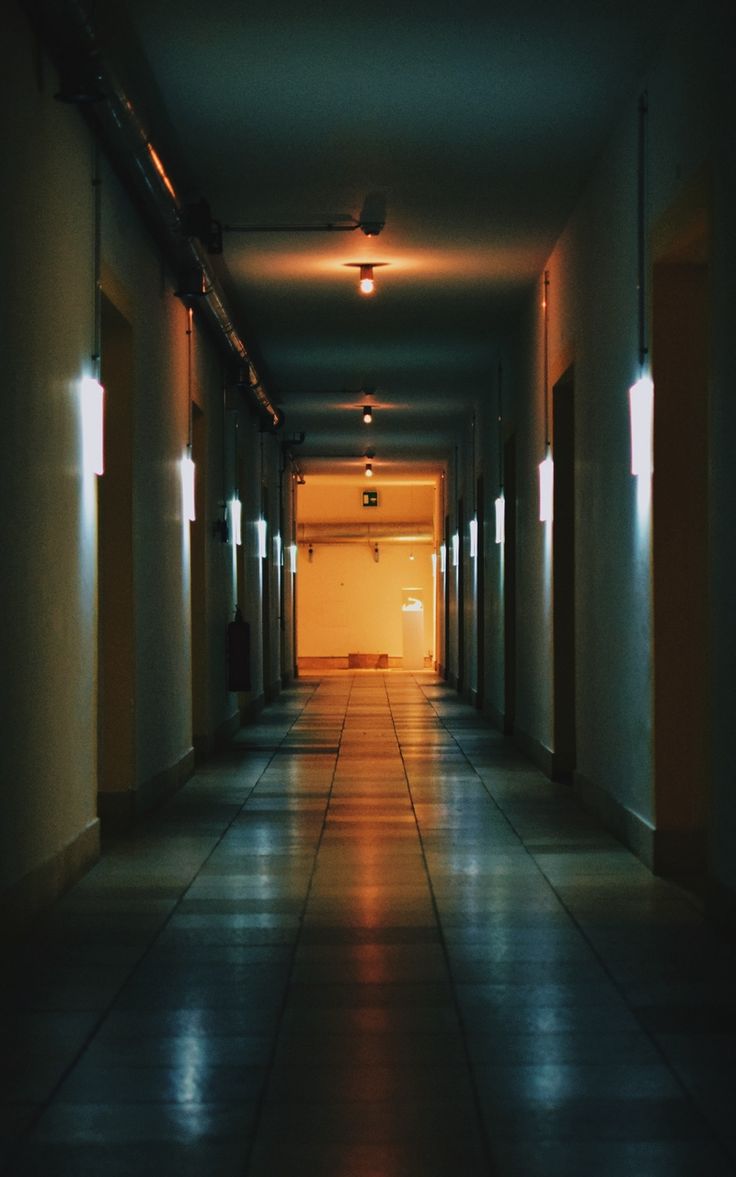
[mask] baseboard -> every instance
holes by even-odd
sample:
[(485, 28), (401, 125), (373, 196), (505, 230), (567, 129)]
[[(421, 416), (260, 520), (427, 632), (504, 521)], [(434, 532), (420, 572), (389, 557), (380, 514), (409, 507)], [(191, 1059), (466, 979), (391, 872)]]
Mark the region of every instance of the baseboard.
[(45, 863), (30, 872), (20, 880), (5, 890), (0, 897), (0, 926), (4, 935), (19, 936), (32, 920), (49, 907), (89, 870), (99, 857), (100, 849), (100, 822), (96, 817), (66, 846)]
[(262, 712), (266, 702), (265, 695), (261, 694), (242, 699), (239, 705), (239, 710), (240, 724), (243, 725), (254, 721)]
[(654, 869), (655, 853), (655, 829), (651, 823), (622, 804), (608, 792), (576, 770), (573, 774), (573, 788), (584, 807), (597, 816), (606, 828), (631, 850), (652, 870)]
[(103, 836), (115, 836), (127, 830), (136, 820), (174, 794), (193, 774), (195, 767), (195, 751), (193, 746), (175, 763), (142, 783), (138, 788), (119, 792), (98, 794), (98, 814), (102, 823)]
[(545, 775), (552, 779), (554, 767), (554, 760), (552, 751), (539, 740), (515, 726), (512, 736), (515, 743), (524, 754), (543, 771)]

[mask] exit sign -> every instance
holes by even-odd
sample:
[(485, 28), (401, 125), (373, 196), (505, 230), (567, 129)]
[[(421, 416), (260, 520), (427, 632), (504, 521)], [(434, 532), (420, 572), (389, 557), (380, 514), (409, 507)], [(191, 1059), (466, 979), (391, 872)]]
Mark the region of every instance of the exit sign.
[(362, 502), (364, 507), (378, 507), (378, 490), (364, 490), (362, 493)]

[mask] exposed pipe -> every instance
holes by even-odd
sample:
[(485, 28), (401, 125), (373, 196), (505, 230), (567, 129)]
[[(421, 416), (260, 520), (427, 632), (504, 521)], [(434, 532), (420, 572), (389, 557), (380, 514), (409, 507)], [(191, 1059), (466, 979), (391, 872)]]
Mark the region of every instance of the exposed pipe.
[(60, 75), (62, 87), (58, 97), (78, 105), (115, 159), (142, 192), (170, 257), (199, 273), (199, 290), (184, 292), (183, 297), (205, 311), (232, 351), (247, 376), (246, 384), (257, 405), (269, 418), (274, 429), (283, 423), (281, 411), (273, 404), (265, 390), (244, 342), (233, 323), (222, 288), (203, 241), (185, 231), (186, 210), (134, 104), (110, 64), (101, 54), (97, 31), (81, 0), (20, 0), (35, 31)]
[(300, 523), (297, 528), (297, 540), (303, 543), (344, 543), (368, 541), (379, 542), (433, 543), (433, 532), (431, 524), (425, 524), (412, 521), (391, 523), (351, 523), (329, 522)]

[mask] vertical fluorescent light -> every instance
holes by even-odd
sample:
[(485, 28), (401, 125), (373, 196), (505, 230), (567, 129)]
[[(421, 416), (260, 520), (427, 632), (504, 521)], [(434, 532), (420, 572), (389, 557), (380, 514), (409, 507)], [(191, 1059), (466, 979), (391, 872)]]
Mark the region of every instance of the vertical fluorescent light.
[(84, 377), (81, 382), (82, 431), (83, 449), (83, 463), (85, 472), (101, 476), (104, 471), (104, 389), (100, 382), (91, 377)]
[(196, 517), (195, 504), (195, 466), (191, 454), (192, 449), (188, 448), (181, 460), (182, 507), (184, 518), (194, 523)]
[(470, 556), (472, 558), (476, 558), (478, 550), (478, 527), (477, 518), (473, 517), (469, 522), (469, 534)]
[(505, 499), (503, 493), (496, 498), (494, 505), (495, 511), (495, 540), (496, 544), (505, 544)]
[(265, 559), (267, 555), (267, 521), (259, 518), (256, 522), (258, 542), (258, 558)]
[(549, 448), (545, 458), (539, 465), (539, 518), (541, 522), (551, 522), (553, 518), (554, 463)]
[(233, 497), (230, 502), (231, 533), (233, 544), (239, 547), (242, 543), (242, 505), (238, 497)]
[(459, 560), (460, 537), (457, 531), (452, 534), (452, 563), (453, 567), (457, 567)]
[(282, 539), (280, 533), (277, 533), (274, 538), (274, 558), (276, 566), (279, 567), (282, 565), (283, 555), (283, 550)]
[(297, 570), (297, 562), (298, 548), (296, 543), (292, 543), (289, 545), (290, 559), (290, 570), (292, 574), (295, 574)]
[(653, 470), (653, 424), (654, 386), (650, 377), (642, 376), (629, 390), (631, 445), (631, 471), (634, 476), (650, 477)]
[(445, 575), (447, 566), (447, 547), (444, 542), (440, 546), (439, 551), (440, 573)]

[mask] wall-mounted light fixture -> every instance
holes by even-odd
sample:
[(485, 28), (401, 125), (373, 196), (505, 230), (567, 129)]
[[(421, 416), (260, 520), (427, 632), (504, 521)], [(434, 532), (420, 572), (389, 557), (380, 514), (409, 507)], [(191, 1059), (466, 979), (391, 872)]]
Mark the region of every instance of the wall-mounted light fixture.
[(85, 473), (101, 476), (104, 472), (104, 389), (101, 383), (92, 377), (85, 377), (81, 380), (80, 393), (82, 425), (83, 466)]
[(261, 518), (256, 521), (257, 537), (257, 553), (259, 558), (264, 559), (267, 557), (267, 521)]
[(194, 523), (196, 517), (195, 478), (195, 465), (192, 452), (193, 444), (193, 413), (192, 390), (192, 351), (193, 313), (191, 306), (186, 310), (187, 318), (186, 336), (187, 340), (187, 393), (188, 435), (186, 451), (181, 463), (181, 469), (184, 518)]
[(457, 567), (459, 563), (460, 537), (457, 531), (452, 534), (452, 563), (453, 567)]
[(443, 576), (446, 572), (447, 566), (447, 546), (444, 542), (439, 545), (439, 555), (440, 571)]
[(495, 544), (505, 544), (505, 511), (504, 478), (503, 424), (503, 401), (502, 396), (503, 374), (502, 363), (498, 363), (498, 406), (497, 421), (499, 492), (494, 502), (495, 520)]
[(554, 478), (554, 467), (551, 448), (549, 428), (548, 362), (549, 344), (549, 271), (544, 272), (544, 294), (543, 298), (544, 346), (543, 368), (544, 398), (545, 452), (545, 457), (538, 467), (539, 477), (539, 518), (541, 522), (551, 522), (553, 518)]
[(233, 497), (230, 501), (229, 506), (230, 530), (233, 544), (239, 547), (242, 543), (242, 505), (238, 497)]
[(478, 526), (477, 517), (472, 517), (469, 522), (469, 552), (471, 559), (477, 558), (478, 552)]
[(496, 498), (494, 503), (495, 513), (495, 540), (496, 544), (505, 544), (505, 498), (503, 492)]
[(650, 377), (642, 376), (629, 390), (631, 446), (631, 475), (647, 478), (651, 476), (653, 469), (653, 429), (654, 385)]
[(290, 561), (290, 570), (292, 574), (295, 574), (297, 570), (298, 547), (296, 543), (292, 543), (289, 545)]
[(637, 310), (638, 323), (640, 376), (629, 390), (629, 405), (631, 448), (631, 469), (632, 475), (646, 479), (652, 476), (653, 466), (654, 385), (647, 369), (646, 291), (645, 286), (646, 258), (646, 131), (648, 100), (645, 92), (640, 98), (639, 105), (638, 151), (637, 282), (638, 301)]
[(183, 518), (193, 523), (196, 519), (195, 500), (195, 465), (192, 458), (191, 447), (188, 445), (180, 464), (181, 476)]

